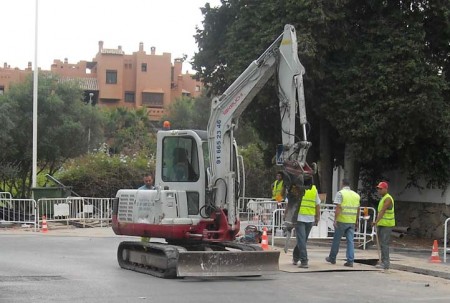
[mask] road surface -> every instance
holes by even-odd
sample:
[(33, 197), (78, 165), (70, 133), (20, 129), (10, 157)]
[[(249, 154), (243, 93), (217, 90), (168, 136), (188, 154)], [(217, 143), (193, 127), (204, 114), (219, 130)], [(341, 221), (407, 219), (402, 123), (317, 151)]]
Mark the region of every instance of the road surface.
[(291, 273), (281, 272), (277, 275), (253, 278), (190, 278), (171, 280), (165, 280), (121, 269), (116, 262), (116, 250), (119, 242), (130, 238), (118, 237), (90, 237), (54, 236), (30, 234), (31, 235), (0, 235), (0, 303), (29, 302), (170, 302), (190, 303), (213, 302), (251, 303), (276, 302), (428, 302), (450, 302), (450, 280), (398, 271), (393, 271), (389, 274), (378, 272), (335, 272), (313, 273)]

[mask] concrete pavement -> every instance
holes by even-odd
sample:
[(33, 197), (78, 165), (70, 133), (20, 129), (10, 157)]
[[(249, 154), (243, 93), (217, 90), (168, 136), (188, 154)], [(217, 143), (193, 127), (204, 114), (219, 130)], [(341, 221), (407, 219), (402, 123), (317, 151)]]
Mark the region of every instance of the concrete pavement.
[[(277, 239), (274, 249), (281, 251), (280, 258), (280, 270), (288, 272), (309, 272), (332, 271), (370, 271), (374, 270), (384, 272), (380, 269), (376, 269), (374, 265), (378, 259), (378, 253), (376, 247), (373, 246), (365, 250), (355, 249), (355, 263), (353, 268), (344, 267), (345, 259), (345, 240), (341, 242), (341, 246), (337, 258), (337, 262), (333, 265), (325, 261), (325, 257), (327, 257), (329, 253), (331, 245), (331, 240), (309, 243), (308, 247), (309, 269), (298, 268), (292, 264), (292, 249), (295, 244), (295, 239), (291, 239), (291, 244), (288, 253), (284, 253), (283, 249), (285, 240)], [(402, 248), (404, 249), (391, 249), (390, 258), (391, 256), (391, 270), (398, 270), (438, 277), (450, 280), (450, 263), (432, 263), (429, 261), (431, 254), (431, 247), (428, 255), (424, 254), (423, 251), (417, 251), (413, 249)], [(441, 249), (439, 254), (441, 262), (443, 259), (443, 250)]]
[[(281, 271), (296, 273), (323, 272), (332, 271), (382, 271), (369, 264), (374, 264), (378, 258), (378, 254), (376, 248), (372, 247), (366, 250), (355, 249), (355, 263), (353, 268), (344, 267), (345, 259), (345, 246), (341, 246), (338, 256), (337, 263), (333, 265), (326, 262), (324, 258), (328, 255), (331, 244), (331, 241), (317, 243), (312, 241), (308, 245), (309, 269), (302, 269), (292, 264), (292, 248), (295, 243), (295, 239), (291, 239), (291, 247), (287, 253), (283, 252), (284, 241), (278, 238), (273, 249), (281, 251), (279, 264)], [(431, 249), (428, 257), (413, 250), (403, 249), (400, 251), (394, 250), (391, 254), (391, 269), (405, 271), (433, 276), (450, 280), (450, 263), (430, 263)], [(50, 224), (48, 233), (34, 232), (32, 228), (0, 228), (0, 235), (33, 235), (37, 237), (50, 237), (54, 236), (67, 237), (121, 237), (114, 234), (111, 228), (91, 228), (53, 227)], [(440, 259), (443, 260), (443, 253), (441, 248), (440, 253)], [(343, 240), (342, 244), (346, 244)]]

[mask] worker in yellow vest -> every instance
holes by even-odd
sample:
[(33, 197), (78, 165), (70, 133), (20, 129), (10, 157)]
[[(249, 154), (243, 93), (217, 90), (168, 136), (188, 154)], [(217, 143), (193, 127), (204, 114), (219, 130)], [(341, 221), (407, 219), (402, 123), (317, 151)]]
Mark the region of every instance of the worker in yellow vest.
[(280, 203), (281, 202), (285, 200), (285, 188), (283, 180), (283, 173), (281, 172), (277, 172), (276, 176), (276, 180), (273, 182), (272, 187), (272, 200), (274, 200)]
[(336, 259), (339, 249), (340, 241), (343, 235), (345, 235), (347, 244), (346, 255), (346, 260), (344, 266), (353, 267), (354, 259), (354, 234), (357, 224), (359, 215), (360, 197), (356, 192), (350, 189), (350, 184), (347, 179), (343, 179), (342, 184), (342, 189), (335, 195), (334, 204), (336, 204), (335, 212), (334, 229), (335, 227), (333, 240), (329, 256), (326, 257), (326, 261), (332, 264), (336, 264)]
[[(318, 223), (320, 219), (320, 203), (321, 203), (316, 186), (314, 185), (308, 190), (306, 190), (301, 202), (298, 215), (297, 222), (295, 226), (296, 234), (297, 244), (293, 252), (293, 264), (301, 268), (308, 268), (308, 261), (307, 248), (306, 246), (309, 235), (313, 225)], [(300, 261), (300, 264), (297, 263)]]
[(379, 240), (380, 247), (381, 253), (381, 260), (382, 264), (378, 264), (377, 267), (386, 270), (388, 270), (390, 266), (389, 245), (392, 229), (395, 225), (395, 221), (394, 200), (392, 196), (388, 193), (388, 187), (389, 187), (387, 182), (380, 182), (377, 186), (377, 191), (381, 198), (379, 202), (377, 210), (378, 214), (373, 224), (377, 226), (377, 236)]
[[(279, 171), (276, 175), (276, 180), (273, 182), (272, 187), (272, 200), (277, 201), (277, 204), (276, 209), (282, 209), (283, 207), (281, 202), (284, 202), (286, 193), (284, 184), (283, 179), (283, 172)], [(278, 212), (277, 216), (275, 218), (275, 229), (281, 229), (281, 224), (282, 220), (281, 216), (282, 212)], [(275, 234), (275, 230), (273, 231)]]

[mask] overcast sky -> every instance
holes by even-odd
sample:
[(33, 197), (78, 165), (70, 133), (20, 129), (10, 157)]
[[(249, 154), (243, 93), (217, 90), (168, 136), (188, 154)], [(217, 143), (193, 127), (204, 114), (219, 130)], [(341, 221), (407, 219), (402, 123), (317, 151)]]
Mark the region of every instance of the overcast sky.
[[(119, 44), (127, 55), (139, 49), (139, 42), (143, 42), (145, 51), (150, 54), (150, 46), (156, 46), (156, 54), (167, 52), (172, 54), (172, 60), (187, 53), (189, 62), (197, 48), (194, 37), (196, 26), (202, 27), (201, 23), (203, 19), (200, 9), (207, 1), (213, 6), (220, 6), (220, 0), (39, 0), (38, 47), (38, 66), (45, 70), (49, 70), (54, 59), (61, 59), (68, 58), (69, 63), (76, 63), (81, 60), (91, 60), (97, 53), (99, 40), (104, 41), (104, 48), (117, 48)], [(35, 20), (35, 6), (36, 0), (0, 0), (0, 28), (2, 33), (0, 40), (0, 68), (6, 61), (11, 67), (26, 68), (29, 61), (34, 62)], [(184, 64), (183, 71), (190, 69), (190, 65)]]

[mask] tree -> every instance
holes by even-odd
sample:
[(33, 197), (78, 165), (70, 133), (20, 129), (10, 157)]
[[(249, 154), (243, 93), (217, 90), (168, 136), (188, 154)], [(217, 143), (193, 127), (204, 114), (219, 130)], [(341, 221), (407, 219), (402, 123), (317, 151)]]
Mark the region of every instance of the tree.
[[(193, 129), (206, 130), (207, 128), (211, 110), (211, 98), (203, 94), (203, 95), (197, 98), (183, 97), (177, 100), (169, 107), (168, 114), (163, 117), (162, 120), (170, 120), (172, 129)], [(250, 122), (244, 120), (239, 122), (235, 135), (236, 140), (239, 146), (245, 146), (252, 143), (261, 143), (257, 133)]]
[[(199, 53), (195, 55), (193, 65), (198, 72), (198, 77), (206, 81), (212, 92), (222, 92), (247, 66), (252, 60), (256, 59), (273, 40), (282, 32), (284, 24), (291, 23), (296, 27), (299, 40), (299, 56), (302, 63), (306, 67), (305, 88), (308, 116), (310, 122), (313, 126), (308, 138), (314, 142), (313, 147), (310, 151), (309, 161), (317, 161), (319, 151), (327, 151), (321, 162), (323, 180), (328, 180), (328, 188), (331, 192), (331, 179), (333, 152), (333, 130), (327, 130), (331, 126), (325, 118), (319, 120), (321, 96), (326, 65), (326, 52), (331, 46), (343, 44), (341, 36), (336, 30), (331, 34), (333, 30), (329, 20), (337, 19), (330, 9), (326, 10), (314, 1), (283, 1), (279, 2), (263, 1), (256, 3), (252, 1), (222, 1), (222, 6), (218, 8), (212, 8), (207, 6), (203, 9), (204, 19), (204, 30), (198, 30), (196, 37), (199, 48)], [(271, 165), (276, 145), (281, 143), (280, 117), (277, 99), (276, 82), (270, 80), (243, 114), (243, 120), (252, 123), (262, 140), (267, 143), (264, 156), (266, 166)], [(329, 143), (327, 149), (319, 149), (319, 129), (330, 136), (320, 138), (320, 142)], [(319, 2), (324, 6), (342, 5), (338, 2)]]
[(111, 110), (107, 109), (104, 112), (106, 122), (105, 129), (105, 136), (106, 142), (110, 147), (110, 152), (117, 154), (122, 154), (131, 156), (140, 153), (154, 154), (156, 150), (154, 133), (155, 131), (153, 126), (148, 117), (147, 110), (143, 108), (137, 110), (133, 109), (121, 108), (120, 107)]
[[(38, 143), (37, 147), (38, 165), (40, 171), (44, 170), (51, 174), (58, 170), (67, 159), (77, 156), (87, 151), (87, 134), (90, 126), (93, 141), (96, 141), (100, 134), (100, 126), (101, 120), (97, 111), (89, 109), (82, 101), (82, 90), (74, 83), (62, 83), (56, 76), (49, 74), (40, 74), (38, 92)], [(8, 175), (2, 175), (4, 187), (22, 197), (30, 197), (32, 154), (32, 80), (31, 75), (22, 83), (11, 86), (10, 90), (0, 97), (0, 108), (7, 110), (7, 119), (2, 119), (7, 131), (2, 133), (2, 141), (4, 138), (8, 148), (0, 149), (0, 163), (9, 171)]]
[[(223, 0), (221, 7), (213, 8), (207, 5), (202, 9), (204, 30), (198, 30), (196, 36), (199, 52), (194, 57), (193, 67), (198, 71), (198, 77), (204, 80), (214, 93), (223, 91), (266, 46), (281, 32), (285, 22), (296, 26), (299, 43), (299, 57), (306, 69), (305, 84), (308, 117), (314, 127), (309, 136), (316, 146), (312, 151), (313, 160), (317, 160), (320, 151), (321, 174), (329, 187), (324, 190), (330, 192), (332, 164), (346, 164), (346, 171), (357, 180), (359, 167), (366, 173), (378, 167), (377, 177), (387, 168), (405, 170), (413, 184), (423, 176), (430, 186), (446, 187), (450, 180), (449, 118), (448, 89), (448, 60), (449, 6), (448, 1), (433, 3), (429, 1), (359, 1), (355, 0), (327, 1), (254, 1)], [(279, 123), (274, 88), (267, 85), (244, 115), (247, 121), (251, 121), (266, 144), (270, 155), (279, 137)]]
[(450, 181), (450, 174), (447, 168), (450, 164), (449, 104), (444, 97), (449, 87), (440, 71), (440, 65), (427, 60), (427, 44), (425, 31), (423, 25), (423, 11), (418, 1), (364, 2), (355, 1), (348, 13), (349, 41), (350, 47), (339, 52), (339, 61), (330, 62), (332, 69), (330, 76), (339, 86), (327, 88), (325, 92), (329, 101), (324, 106), (328, 118), (346, 143), (346, 151), (351, 147), (350, 157), (363, 168), (373, 171), (374, 166), (379, 168), (375, 177), (379, 178), (383, 170), (401, 169), (406, 172), (412, 184), (416, 184), (420, 178), (424, 178), (430, 186), (445, 188)]
[[(196, 102), (193, 98), (187, 97), (183, 97), (176, 99), (169, 107), (168, 112), (169, 113), (162, 117), (162, 121), (166, 120), (170, 121), (172, 129), (206, 129), (206, 125), (199, 125), (193, 121), (196, 119), (196, 113), (194, 110), (194, 103)], [(206, 111), (205, 109), (202, 113)]]

